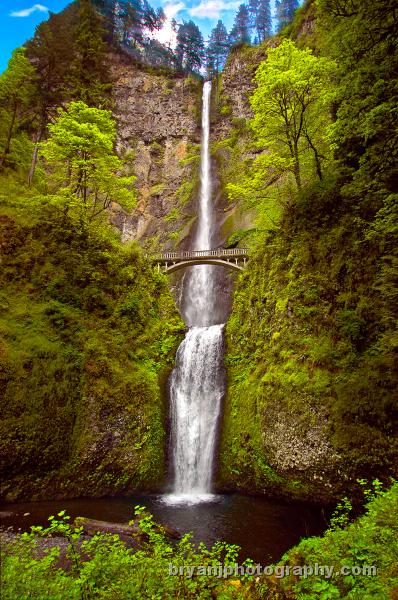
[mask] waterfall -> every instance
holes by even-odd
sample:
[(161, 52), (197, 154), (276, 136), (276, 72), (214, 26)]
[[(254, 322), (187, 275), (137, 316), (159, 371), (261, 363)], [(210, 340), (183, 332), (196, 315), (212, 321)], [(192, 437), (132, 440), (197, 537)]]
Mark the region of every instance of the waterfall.
[[(211, 499), (211, 483), (217, 434), (217, 427), (224, 390), (223, 353), (223, 324), (215, 322), (216, 295), (214, 285), (216, 267), (205, 265), (199, 265), (190, 268), (184, 280), (182, 313), (189, 329), (177, 352), (176, 363), (170, 382), (171, 428), (171, 441), (174, 471), (173, 493), (166, 497), (167, 502), (193, 502)], [(209, 147), (211, 81), (203, 85), (200, 191), (197, 228), (193, 244), (194, 250), (206, 250), (211, 248), (214, 225), (214, 217), (211, 199), (211, 171)]]

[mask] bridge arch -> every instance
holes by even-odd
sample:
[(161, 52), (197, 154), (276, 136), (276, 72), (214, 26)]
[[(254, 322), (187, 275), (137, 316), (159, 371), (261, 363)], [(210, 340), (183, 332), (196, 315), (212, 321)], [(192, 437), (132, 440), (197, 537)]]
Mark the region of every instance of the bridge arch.
[(206, 258), (204, 259), (199, 259), (183, 260), (183, 261), (170, 264), (163, 264), (163, 269), (162, 269), (164, 273), (171, 273), (184, 268), (196, 265), (206, 264), (209, 265), (216, 265), (225, 267), (240, 271), (243, 271), (244, 267), (235, 262), (219, 259), (211, 259)]
[(158, 254), (153, 256), (149, 256), (153, 264), (157, 266), (158, 270), (166, 274), (191, 266), (203, 264), (221, 266), (241, 271), (245, 268), (248, 258), (248, 250), (245, 248), (234, 248), (230, 249), (220, 248), (215, 249), (194, 251), (171, 251)]

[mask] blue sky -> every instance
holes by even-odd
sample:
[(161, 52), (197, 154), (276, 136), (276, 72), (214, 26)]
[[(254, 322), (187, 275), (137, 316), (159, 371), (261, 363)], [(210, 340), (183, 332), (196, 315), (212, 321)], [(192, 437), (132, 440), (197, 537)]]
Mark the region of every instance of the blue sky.
[[(21, 45), (34, 34), (35, 28), (39, 23), (47, 18), (49, 10), (56, 13), (61, 11), (70, 1), (66, 0), (23, 0), (0, 0), (0, 72), (4, 71), (13, 49)], [(193, 19), (197, 23), (206, 38), (220, 17), (229, 29), (232, 25), (237, 8), (243, 0), (149, 0), (154, 7), (162, 6), (170, 20), (173, 16), (178, 21)], [(161, 41), (169, 41), (171, 37), (170, 28), (167, 23), (160, 35)]]
[[(65, 0), (38, 0), (37, 4), (34, 0), (0, 0), (0, 44), (1, 48), (0, 57), (0, 72), (3, 72), (11, 55), (13, 49), (21, 45), (34, 34), (35, 28), (39, 23), (47, 18), (48, 14), (47, 8), (54, 12), (59, 12), (69, 3)], [(19, 13), (22, 11), (21, 16), (11, 16), (12, 13)], [(35, 8), (30, 13), (26, 14), (26, 11)]]

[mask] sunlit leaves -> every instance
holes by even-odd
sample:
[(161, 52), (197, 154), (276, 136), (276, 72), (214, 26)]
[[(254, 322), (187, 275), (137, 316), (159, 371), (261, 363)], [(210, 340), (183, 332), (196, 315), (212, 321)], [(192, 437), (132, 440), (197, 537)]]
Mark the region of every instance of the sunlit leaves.
[(309, 49), (299, 50), (292, 41), (285, 39), (280, 46), (269, 50), (267, 59), (260, 64), (255, 77), (257, 87), (251, 99), (251, 104), (255, 114), (252, 124), (252, 128), (259, 147), (267, 150), (281, 167), (281, 159), (286, 159), (285, 171), (293, 173), (298, 189), (302, 184), (303, 161), (313, 158), (318, 176), (322, 178), (322, 163), (327, 152), (323, 139), (324, 129), (328, 123), (327, 104), (326, 99), (331, 87), (334, 65), (330, 59), (315, 57)]
[(60, 109), (57, 121), (49, 125), (50, 139), (41, 145), (41, 154), (52, 171), (50, 183), (53, 201), (58, 205), (77, 212), (89, 220), (94, 219), (110, 206), (112, 202), (116, 202), (127, 208), (132, 207), (135, 197), (132, 186), (135, 177), (123, 176), (123, 163), (113, 150), (116, 134), (115, 124), (109, 111), (89, 107), (82, 102), (74, 102), (66, 109)]

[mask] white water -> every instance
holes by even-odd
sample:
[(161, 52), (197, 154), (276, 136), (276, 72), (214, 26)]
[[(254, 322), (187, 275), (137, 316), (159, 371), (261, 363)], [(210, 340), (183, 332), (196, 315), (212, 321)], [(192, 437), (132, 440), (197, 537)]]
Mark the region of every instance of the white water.
[[(200, 193), (198, 212), (198, 222), (196, 235), (193, 241), (193, 250), (206, 250), (212, 248), (211, 237), (214, 221), (211, 198), (211, 174), (209, 148), (210, 108), (211, 82), (205, 82), (203, 87), (202, 104), (202, 129), (201, 152)], [(185, 278), (183, 309), (183, 316), (188, 326), (206, 326), (214, 324), (214, 309), (216, 300), (214, 292), (214, 271), (217, 267), (202, 265), (190, 269)]]
[[(190, 503), (213, 500), (217, 497), (210, 493), (217, 434), (217, 426), (224, 389), (223, 358), (223, 324), (214, 323), (216, 297), (214, 291), (214, 266), (200, 265), (191, 268), (185, 279), (183, 312), (185, 320), (190, 328), (177, 353), (176, 362), (170, 382), (171, 420), (171, 437), (174, 472), (173, 493), (164, 497), (168, 503)], [(202, 109), (201, 179), (197, 232), (193, 244), (194, 250), (206, 250), (211, 248), (211, 237), (214, 221), (211, 199), (211, 178), (209, 148), (209, 131), (211, 83), (206, 81), (203, 88)]]

